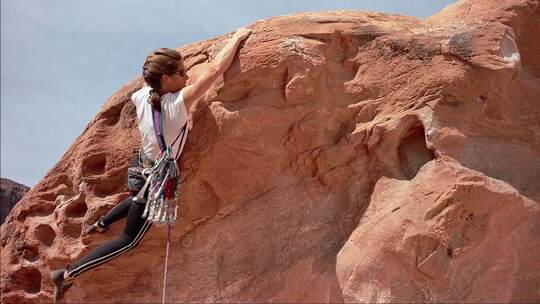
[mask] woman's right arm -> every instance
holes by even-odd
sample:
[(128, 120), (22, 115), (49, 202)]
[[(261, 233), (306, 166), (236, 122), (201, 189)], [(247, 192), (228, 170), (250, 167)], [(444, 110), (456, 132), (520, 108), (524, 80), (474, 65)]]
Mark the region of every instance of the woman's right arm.
[(188, 111), (193, 103), (198, 99), (210, 88), (214, 81), (228, 69), (232, 62), (237, 49), (241, 41), (247, 38), (251, 32), (251, 29), (239, 28), (235, 33), (231, 39), (216, 56), (213, 62), (210, 63), (208, 67), (197, 79), (194, 83), (187, 86), (183, 89), (183, 97), (185, 106)]

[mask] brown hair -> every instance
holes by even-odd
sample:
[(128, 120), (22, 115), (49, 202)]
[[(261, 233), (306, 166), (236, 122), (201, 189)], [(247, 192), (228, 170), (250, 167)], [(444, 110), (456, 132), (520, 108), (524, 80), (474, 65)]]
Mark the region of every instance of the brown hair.
[(173, 49), (167, 48), (160, 48), (157, 49), (147, 56), (143, 68), (143, 77), (145, 82), (152, 88), (151, 93), (150, 101), (153, 105), (157, 105), (160, 100), (159, 90), (161, 89), (161, 76), (164, 74), (171, 75), (176, 72), (180, 63), (182, 63), (182, 57), (180, 53)]

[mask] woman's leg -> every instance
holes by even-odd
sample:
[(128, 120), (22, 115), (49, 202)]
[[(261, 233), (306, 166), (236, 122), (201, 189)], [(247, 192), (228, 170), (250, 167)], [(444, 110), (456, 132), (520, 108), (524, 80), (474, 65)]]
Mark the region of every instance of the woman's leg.
[(117, 221), (127, 216), (129, 210), (132, 202), (132, 197), (128, 197), (114, 207), (104, 216), (98, 221), (98, 225), (102, 227), (102, 228), (108, 226)]
[(129, 208), (127, 215), (126, 225), (122, 234), (117, 239), (109, 241), (99, 246), (82, 258), (70, 265), (67, 269), (67, 275), (73, 278), (91, 269), (109, 261), (133, 248), (137, 246), (141, 239), (151, 226), (150, 222), (140, 218), (144, 210), (145, 205), (136, 203), (131, 198)]

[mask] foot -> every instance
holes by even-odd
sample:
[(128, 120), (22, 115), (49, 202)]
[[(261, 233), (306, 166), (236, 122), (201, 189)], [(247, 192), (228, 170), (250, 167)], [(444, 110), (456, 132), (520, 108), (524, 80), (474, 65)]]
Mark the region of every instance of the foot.
[(54, 298), (55, 304), (60, 303), (63, 295), (70, 287), (74, 285), (74, 279), (68, 277), (66, 273), (66, 269), (59, 269), (51, 272), (50, 277), (54, 285)]
[(110, 228), (107, 226), (103, 225), (102, 220), (103, 217), (101, 218), (93, 224), (88, 226), (86, 229), (86, 233), (89, 234), (100, 233), (104, 233)]

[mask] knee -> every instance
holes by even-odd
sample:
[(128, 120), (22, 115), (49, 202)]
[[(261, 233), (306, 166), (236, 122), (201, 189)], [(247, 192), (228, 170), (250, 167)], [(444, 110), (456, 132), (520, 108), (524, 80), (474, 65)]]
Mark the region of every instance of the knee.
[(124, 241), (129, 250), (134, 248), (137, 247), (141, 240), (141, 238), (133, 237), (126, 235), (124, 235)]
[(134, 240), (134, 238), (124, 233), (117, 238), (117, 240), (121, 245), (121, 247), (129, 247), (133, 244)]
[(128, 250), (130, 250), (135, 248), (138, 247), (138, 246), (140, 242), (140, 238), (139, 240), (133, 239), (132, 239), (128, 245), (127, 251)]

